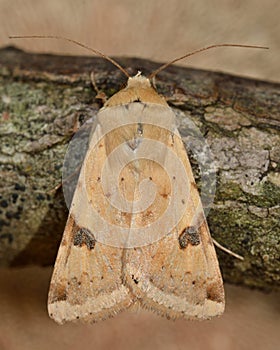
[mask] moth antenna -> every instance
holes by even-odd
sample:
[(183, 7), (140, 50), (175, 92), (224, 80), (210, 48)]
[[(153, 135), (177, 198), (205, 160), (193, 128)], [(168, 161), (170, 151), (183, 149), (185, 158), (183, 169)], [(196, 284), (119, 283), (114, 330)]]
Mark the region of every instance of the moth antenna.
[(270, 49), (267, 47), (252, 45), (232, 44), (214, 44), (216, 45), (211, 45), (194, 51), (186, 54), (169, 62), (164, 64), (152, 73), (150, 74), (149, 79), (150, 79), (154, 78), (157, 74), (169, 66), (183, 59), (198, 53), (214, 48), (221, 47), (234, 47), (249, 48), (266, 49)]
[(91, 52), (98, 56), (103, 58), (110, 62), (115, 66), (123, 73), (128, 77), (126, 78), (131, 78), (128, 72), (118, 63), (114, 60), (108, 56), (99, 51), (92, 48), (86, 45), (75, 40), (60, 36), (46, 35), (47, 36), (41, 35), (26, 35), (20, 36), (16, 35), (12, 35), (8, 37), (11, 39), (26, 39), (24, 38), (31, 39), (54, 39), (67, 41), (76, 44), (76, 45), (86, 49)]

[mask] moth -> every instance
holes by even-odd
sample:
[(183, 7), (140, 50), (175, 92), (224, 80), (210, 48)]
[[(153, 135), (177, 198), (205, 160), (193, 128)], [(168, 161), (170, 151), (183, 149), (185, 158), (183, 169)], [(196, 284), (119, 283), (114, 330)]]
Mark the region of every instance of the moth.
[[(97, 125), (91, 139), (101, 139), (96, 143), (91, 140), (89, 148), (95, 148), (91, 155), (85, 159), (70, 210), (69, 216), (59, 250), (49, 290), (48, 310), (51, 317), (59, 323), (78, 319), (90, 322), (105, 319), (137, 304), (169, 318), (208, 318), (222, 314), (224, 309), (224, 294), (223, 283), (214, 247), (204, 215), (188, 158), (182, 141), (176, 128), (175, 115), (163, 98), (158, 95), (147, 78), (138, 75), (128, 79), (127, 87), (110, 98), (97, 117)], [(120, 211), (110, 203), (110, 195), (102, 190), (102, 169), (107, 158), (120, 145), (124, 145), (117, 160), (127, 164), (118, 178), (118, 189), (123, 198), (127, 198), (131, 204), (127, 206), (126, 211)], [(145, 148), (145, 160), (141, 154), (141, 148), (145, 139), (162, 142), (181, 161), (185, 171), (186, 187), (190, 188), (188, 199), (178, 191), (171, 193), (176, 183), (180, 190), (182, 180), (173, 168), (171, 181), (165, 174), (163, 167), (156, 162), (161, 157), (161, 164), (165, 162), (165, 154), (158, 153), (155, 161)], [(133, 202), (139, 201), (139, 186), (144, 179), (156, 183), (157, 193), (153, 202), (141, 211), (133, 211)], [(178, 197), (170, 215), (157, 229), (162, 232), (152, 232), (156, 237), (150, 242), (145, 230), (166, 211), (174, 194)], [(131, 227), (145, 229), (122, 238), (110, 225), (121, 225), (124, 230)], [(96, 219), (85, 203), (89, 201), (104, 219), (106, 240), (101, 236), (102, 226)], [(108, 176), (114, 174), (118, 169), (114, 159), (109, 164)], [(109, 133), (103, 131), (106, 120), (112, 123), (117, 122)], [(158, 116), (168, 121), (167, 126), (160, 126), (154, 121)], [(130, 153), (136, 156), (129, 162), (120, 161), (121, 156), (130, 158)], [(194, 217), (202, 217), (199, 227), (192, 221)], [(181, 205), (184, 211), (176, 217), (178, 210), (175, 205)], [(176, 227), (169, 225), (175, 216)], [(123, 119), (122, 127), (118, 127), (119, 119)], [(124, 243), (130, 240), (128, 249)], [(104, 137), (100, 138), (99, 133), (105, 133)], [(87, 189), (83, 192), (84, 182)], [(157, 152), (154, 148), (149, 152)]]
[[(104, 57), (121, 69), (128, 77), (127, 86), (111, 97), (97, 115), (97, 121), (91, 136), (86, 157), (82, 166), (51, 280), (48, 299), (48, 310), (50, 317), (60, 324), (69, 321), (95, 322), (109, 318), (129, 308), (141, 307), (171, 319), (208, 319), (223, 314), (225, 306), (223, 282), (217, 258), (186, 150), (176, 126), (175, 115), (162, 96), (153, 88), (150, 79), (169, 65), (192, 54), (188, 54), (161, 67), (148, 78), (138, 74), (132, 77), (111, 58), (91, 49), (95, 53)], [(220, 44), (198, 50), (193, 53), (219, 46), (243, 46), (239, 45)], [(70, 39), (64, 39), (86, 47)]]

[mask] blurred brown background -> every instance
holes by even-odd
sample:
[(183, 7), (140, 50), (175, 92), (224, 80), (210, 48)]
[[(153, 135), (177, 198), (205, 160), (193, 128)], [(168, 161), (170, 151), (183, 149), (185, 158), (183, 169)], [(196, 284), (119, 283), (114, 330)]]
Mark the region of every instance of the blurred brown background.
[[(117, 56), (136, 56), (164, 62), (184, 53), (209, 44), (226, 42), (265, 45), (270, 47), (269, 51), (228, 48), (215, 50), (196, 56), (181, 64), (199, 68), (217, 70), (267, 80), (280, 81), (279, 63), (280, 49), (280, 2), (275, 0), (222, 1), (150, 0), (97, 1), (51, 0), (47, 1), (33, 0), (0, 0), (0, 46), (13, 44), (27, 50), (69, 54), (89, 54), (83, 50), (67, 43), (48, 40), (24, 40), (12, 41), (8, 39), (8, 35), (50, 34), (67, 36), (85, 43), (107, 54)], [(280, 312), (279, 293), (265, 294), (261, 292), (247, 290), (240, 287), (227, 286), (227, 307), (225, 315), (217, 320), (203, 322), (169, 321), (142, 311), (136, 314), (124, 313), (114, 319), (90, 326), (80, 325), (72, 325), (58, 326), (48, 318), (46, 310), (46, 299), (51, 268), (30, 267), (30, 268), (12, 270), (0, 269), (0, 350), (51, 349), (136, 349), (209, 349), (213, 350), (258, 349), (278, 349), (280, 340)]]
[(237, 0), (224, 1), (218, 0), (207, 1), (183, 0), (141, 0), (124, 0), (120, 1), (108, 0), (58, 0), (41, 1), (37, 0), (0, 0), (0, 46), (13, 44), (29, 50), (60, 53), (87, 54), (84, 50), (67, 43), (48, 40), (22, 40), (12, 41), (8, 39), (8, 35), (17, 34), (49, 34), (66, 36), (83, 42), (109, 55), (137, 56), (165, 62), (192, 50), (208, 45), (222, 42), (246, 44), (256, 44), (270, 47), (269, 51), (230, 48), (218, 49), (195, 56), (180, 64), (201, 68), (231, 72), (236, 74), (278, 81), (280, 80), (279, 60), (280, 52), (280, 26), (279, 21), (280, 5), (278, 0), (249, 0), (245, 1)]

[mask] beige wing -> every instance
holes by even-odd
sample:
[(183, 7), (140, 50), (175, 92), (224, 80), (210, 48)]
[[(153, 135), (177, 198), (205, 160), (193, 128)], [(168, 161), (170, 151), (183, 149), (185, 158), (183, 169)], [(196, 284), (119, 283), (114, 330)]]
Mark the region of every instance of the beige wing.
[[(193, 176), (191, 167), (181, 138), (169, 131), (162, 132), (159, 136), (166, 146), (172, 149), (184, 165), (189, 191), (188, 198), (183, 197), (180, 191), (174, 194), (164, 174), (164, 170), (155, 163), (141, 169), (142, 178), (156, 178), (160, 195), (158, 208), (167, 208), (171, 197), (176, 195), (179, 208), (180, 203), (185, 204), (184, 214), (179, 216), (175, 207), (172, 215), (177, 216), (178, 223), (171, 231), (167, 230), (171, 220), (166, 220), (160, 229), (159, 235), (165, 235), (158, 241), (149, 245), (127, 250), (126, 255), (125, 280), (126, 284), (137, 298), (142, 306), (170, 318), (205, 319), (222, 314), (224, 310), (224, 294), (223, 283), (215, 251), (201, 204), (199, 194)], [(135, 215), (134, 222), (147, 223), (147, 211)], [(149, 211), (149, 218), (156, 218), (162, 214), (151, 207)], [(149, 133), (154, 132), (149, 125), (142, 130), (145, 137), (153, 137)], [(180, 188), (181, 177), (176, 177), (176, 168), (172, 180), (179, 183), (177, 188)]]
[[(127, 308), (132, 304), (134, 299), (129, 290), (123, 283), (123, 277), (124, 249), (103, 244), (96, 239), (98, 233), (93, 218), (93, 213), (98, 211), (100, 215), (108, 212), (100, 184), (100, 172), (106, 158), (106, 147), (98, 147), (93, 149), (89, 148), (88, 153), (92, 153), (93, 159), (87, 156), (83, 165), (72, 203), (69, 216), (58, 253), (50, 286), (48, 301), (48, 309), (50, 317), (60, 324), (67, 321), (78, 320), (86, 322), (94, 322), (110, 317)], [(98, 144), (100, 131), (98, 127), (92, 138), (92, 143), (96, 139)], [(84, 182), (89, 176), (90, 189)], [(91, 205), (93, 200), (95, 208)]]
[(95, 322), (115, 315), (121, 311), (129, 307), (133, 300), (129, 292), (128, 288), (123, 285), (122, 280), (122, 272), (123, 250), (119, 248), (106, 246), (95, 241), (94, 236), (89, 230), (78, 227), (72, 217), (70, 216), (67, 223), (57, 258), (50, 286), (48, 301), (48, 309), (50, 317), (61, 324), (67, 321), (80, 320), (87, 322)]
[(178, 318), (195, 319), (206, 319), (223, 314), (224, 308), (224, 295), (223, 284), (216, 256), (206, 223), (200, 227), (199, 232), (192, 231), (192, 229), (182, 230), (184, 237), (180, 243), (180, 234), (175, 232), (159, 241), (148, 246), (129, 250), (126, 259), (127, 260), (125, 277), (127, 285), (139, 301), (142, 307), (149, 309), (163, 316), (174, 319)]

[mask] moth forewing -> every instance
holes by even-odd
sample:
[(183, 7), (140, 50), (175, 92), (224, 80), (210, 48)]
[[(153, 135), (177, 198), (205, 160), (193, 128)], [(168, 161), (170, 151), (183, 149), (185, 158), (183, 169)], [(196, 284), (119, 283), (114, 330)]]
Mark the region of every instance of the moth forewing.
[[(215, 251), (204, 214), (199, 195), (194, 179), (189, 161), (182, 141), (178, 133), (170, 133), (169, 137), (161, 140), (168, 147), (172, 148), (176, 155), (184, 164), (189, 191), (188, 198), (184, 197), (180, 191), (176, 193), (167, 193), (168, 196), (178, 196), (177, 205), (172, 214), (178, 222), (171, 232), (166, 232), (167, 223), (161, 227), (164, 237), (160, 240), (144, 247), (126, 251), (126, 280), (132, 291), (140, 301), (141, 305), (169, 318), (205, 319), (220, 315), (224, 312), (224, 294), (223, 283)], [(181, 203), (185, 204), (184, 215), (177, 215)], [(182, 182), (182, 178), (173, 175), (173, 182)], [(160, 181), (165, 181), (163, 176)], [(154, 169), (150, 169), (152, 174)], [(147, 110), (149, 111), (149, 104)]]
[[(84, 180), (86, 170), (94, 176), (97, 169), (102, 169), (106, 155), (103, 147), (98, 147), (94, 163), (84, 162), (72, 202), (68, 219), (58, 253), (50, 286), (48, 301), (48, 307), (49, 315), (57, 322), (61, 324), (67, 321), (80, 320), (86, 322), (94, 322), (112, 317), (132, 304), (134, 298), (122, 281), (123, 262), (124, 250), (119, 247), (105, 245), (97, 241), (95, 237), (95, 227), (90, 218), (91, 211), (89, 212), (90, 199), (85, 195)], [(90, 144), (100, 135), (100, 125), (97, 124), (91, 136)], [(100, 202), (100, 193), (96, 193)], [(95, 176), (96, 182), (100, 181)]]
[(208, 318), (222, 314), (224, 307), (223, 284), (217, 259), (192, 173), (191, 167), (182, 141), (175, 124), (175, 116), (162, 97), (152, 88), (148, 79), (138, 75), (133, 78), (129, 78), (127, 87), (110, 98), (98, 114), (96, 128), (92, 135), (88, 150), (81, 172), (55, 266), (49, 293), (49, 314), (58, 322), (79, 319), (90, 322), (105, 319), (136, 303), (169, 318)]

